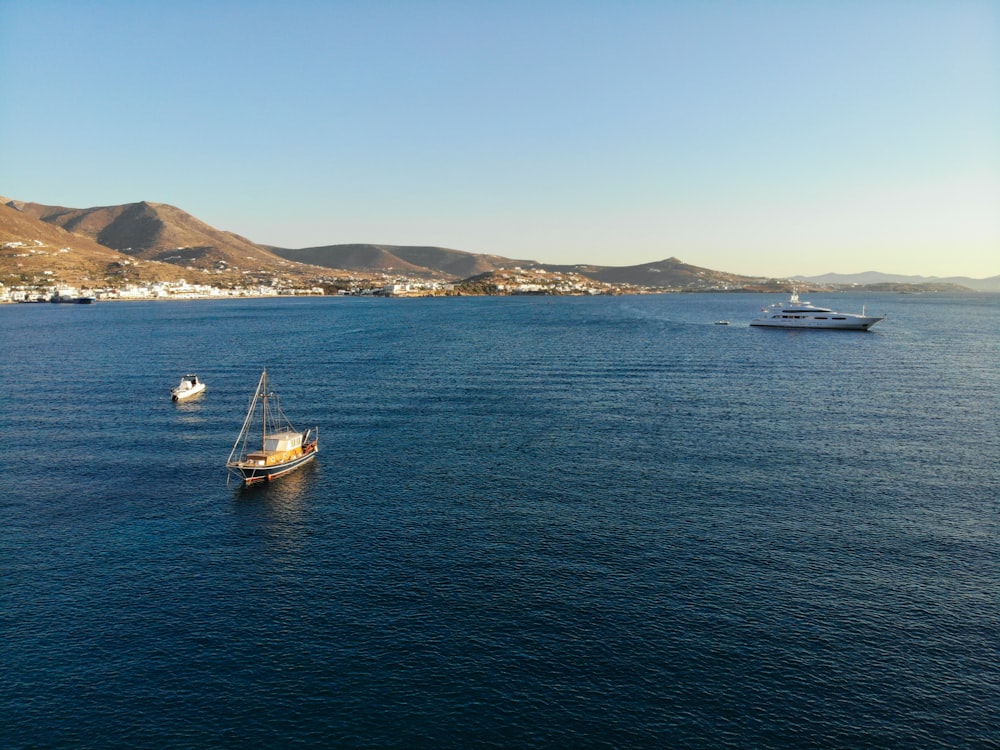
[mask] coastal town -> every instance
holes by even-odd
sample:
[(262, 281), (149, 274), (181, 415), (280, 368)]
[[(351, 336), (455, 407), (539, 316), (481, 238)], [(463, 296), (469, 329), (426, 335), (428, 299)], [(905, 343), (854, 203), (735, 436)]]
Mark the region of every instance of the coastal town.
[(460, 282), (431, 281), (383, 274), (360, 277), (316, 279), (310, 284), (303, 284), (297, 279), (271, 278), (268, 283), (252, 283), (228, 286), (189, 282), (185, 280), (130, 283), (118, 286), (77, 286), (43, 282), (0, 286), (0, 303), (90, 303), (98, 301), (131, 300), (176, 300), (337, 295), (342, 296), (421, 297), (441, 296), (568, 295), (601, 295), (646, 292), (628, 285), (610, 285), (586, 279), (576, 274), (568, 274), (512, 269), (494, 272), (477, 279)]

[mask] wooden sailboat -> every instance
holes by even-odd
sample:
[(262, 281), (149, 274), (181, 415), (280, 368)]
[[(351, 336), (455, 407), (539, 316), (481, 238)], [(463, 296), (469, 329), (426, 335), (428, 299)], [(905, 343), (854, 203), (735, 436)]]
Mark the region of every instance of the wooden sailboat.
[(318, 427), (303, 433), (295, 430), (282, 411), (276, 394), (271, 392), (266, 368), (262, 374), (252, 399), (241, 431), (226, 463), (226, 468), (241, 478), (246, 485), (273, 480), (310, 462), (318, 452)]

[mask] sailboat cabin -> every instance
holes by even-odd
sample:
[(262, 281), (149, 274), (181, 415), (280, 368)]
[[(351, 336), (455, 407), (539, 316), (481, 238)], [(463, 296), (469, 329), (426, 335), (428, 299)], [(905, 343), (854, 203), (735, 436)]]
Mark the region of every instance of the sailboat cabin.
[(246, 457), (246, 464), (261, 466), (269, 466), (281, 463), (302, 454), (302, 433), (289, 431), (289, 432), (274, 433), (267, 435), (264, 441), (262, 451), (248, 453)]
[(281, 432), (267, 435), (264, 441), (264, 449), (266, 452), (277, 451), (289, 451), (301, 447), (302, 441), (302, 433), (296, 432)]

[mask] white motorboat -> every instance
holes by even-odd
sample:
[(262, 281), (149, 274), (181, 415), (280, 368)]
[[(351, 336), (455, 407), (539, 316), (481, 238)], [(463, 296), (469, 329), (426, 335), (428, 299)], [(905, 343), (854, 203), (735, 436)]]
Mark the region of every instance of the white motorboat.
[(171, 396), (173, 401), (181, 401), (192, 397), (204, 391), (206, 387), (204, 382), (199, 379), (197, 375), (191, 374), (186, 374), (181, 380), (178, 386), (171, 390)]
[(816, 306), (807, 301), (800, 301), (797, 290), (791, 293), (789, 301), (784, 303), (776, 303), (761, 309), (761, 315), (750, 322), (750, 326), (823, 329), (860, 330), (867, 330), (887, 317), (885, 316), (868, 316), (863, 308), (860, 314), (837, 312), (830, 309)]

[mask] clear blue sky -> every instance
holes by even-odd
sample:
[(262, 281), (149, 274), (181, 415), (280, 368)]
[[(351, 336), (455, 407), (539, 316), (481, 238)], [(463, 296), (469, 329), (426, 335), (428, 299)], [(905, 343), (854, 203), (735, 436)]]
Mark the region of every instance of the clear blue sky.
[(549, 262), (629, 265), (672, 257), (717, 270), (776, 276), (866, 271), (980, 278), (1000, 274), (1000, 3), (991, 0), (527, 1), (189, 2), (0, 0), (0, 195), (77, 208), (148, 200), (173, 204), (209, 223), (259, 242), (291, 247), (345, 243), (424, 244)]

